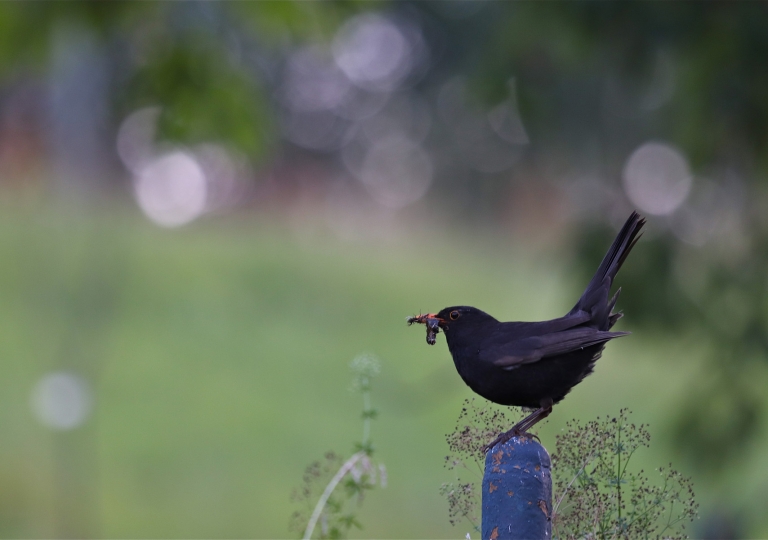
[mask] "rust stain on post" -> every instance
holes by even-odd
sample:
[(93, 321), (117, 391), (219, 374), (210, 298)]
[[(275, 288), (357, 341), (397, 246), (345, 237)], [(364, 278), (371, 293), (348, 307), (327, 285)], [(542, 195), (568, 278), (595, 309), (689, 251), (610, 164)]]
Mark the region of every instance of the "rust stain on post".
[(498, 527), (494, 527), (490, 536), (490, 540), (495, 540), (497, 539), (499, 535), (498, 531)]
[(497, 486), (492, 482), (490, 482), (489, 485), (489, 493), (493, 493), (496, 490), (498, 486)]
[(492, 467), (492, 471), (495, 472), (499, 472), (500, 470), (499, 464), (500, 465), (501, 464), (504, 453), (503, 451), (499, 451), (496, 453), (491, 455), (494, 463)]

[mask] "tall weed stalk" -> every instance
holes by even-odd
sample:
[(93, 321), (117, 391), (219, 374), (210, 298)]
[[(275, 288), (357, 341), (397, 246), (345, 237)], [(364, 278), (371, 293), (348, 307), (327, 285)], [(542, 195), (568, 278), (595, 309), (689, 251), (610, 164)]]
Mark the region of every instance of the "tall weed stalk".
[(290, 529), (301, 533), (303, 539), (308, 540), (313, 537), (324, 539), (344, 538), (353, 528), (363, 529), (357, 517), (366, 492), (377, 487), (386, 487), (387, 480), (386, 469), (383, 463), (377, 463), (373, 461), (374, 448), (371, 441), (371, 424), (378, 414), (371, 404), (372, 379), (380, 373), (380, 362), (375, 356), (364, 354), (355, 358), (350, 365), (353, 376), (351, 390), (362, 394), (363, 408), (362, 414), (363, 426), (362, 440), (354, 445), (354, 453), (347, 459), (331, 451), (325, 453), (323, 460), (316, 460), (305, 469), (302, 486), (294, 491), (291, 498), (302, 507), (292, 514)]

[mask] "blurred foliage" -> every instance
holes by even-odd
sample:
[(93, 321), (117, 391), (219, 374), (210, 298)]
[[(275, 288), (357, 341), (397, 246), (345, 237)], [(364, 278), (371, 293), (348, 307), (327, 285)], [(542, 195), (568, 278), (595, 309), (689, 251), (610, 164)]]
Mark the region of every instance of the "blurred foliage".
[(241, 70), (222, 59), (227, 57), (226, 51), (219, 50), (219, 43), (208, 35), (186, 37), (182, 42), (166, 41), (151, 46), (153, 59), (138, 69), (127, 92), (134, 102), (124, 110), (130, 111), (142, 106), (165, 104), (160, 115), (158, 130), (162, 139), (192, 143), (200, 143), (212, 140), (226, 140), (255, 159), (261, 158), (274, 141), (275, 130), (261, 88)]
[(212, 140), (224, 140), (259, 161), (275, 143), (277, 134), (268, 84), (276, 77), (266, 52), (276, 53), (295, 40), (328, 40), (334, 30), (355, 7), (353, 2), (331, 3), (323, 9), (310, 2), (247, 2), (227, 4), (212, 2), (115, 2), (82, 1), (63, 4), (56, 2), (6, 3), (0, 4), (0, 80), (27, 70), (44, 68), (48, 60), (52, 36), (58, 28), (69, 27), (96, 32), (104, 46), (114, 48), (116, 90), (114, 116), (122, 117), (141, 106), (163, 105), (159, 128), (159, 138), (191, 144)]
[[(111, 113), (114, 124), (138, 106), (161, 104), (160, 139), (192, 143), (211, 140), (228, 142), (261, 164), (282, 152), (279, 129), (280, 102), (275, 95), (287, 54), (301, 43), (328, 43), (350, 14), (368, 10), (407, 14), (420, 24), (430, 53), (430, 69), (410, 84), (422, 95), (434, 97), (451, 76), (466, 79), (477, 107), (488, 108), (509, 97), (510, 78), (514, 78), (519, 109), (531, 142), (512, 175), (469, 173), (446, 179), (430, 194), (447, 204), (443, 212), (473, 221), (501, 223), (506, 217), (509, 188), (574, 171), (612, 180), (600, 187), (608, 194), (590, 201), (583, 214), (623, 219), (630, 208), (617, 183), (628, 153), (648, 139), (661, 139), (679, 146), (690, 159), (695, 175), (692, 200), (714, 184), (711, 207), (704, 205), (694, 210), (719, 222), (723, 230), (700, 245), (686, 244), (673, 235), (675, 216), (652, 218), (647, 235), (619, 276), (624, 291), (619, 306), (628, 313), (627, 328), (647, 331), (675, 343), (700, 345), (709, 358), (678, 391), (679, 398), (669, 412), (668, 433), (701, 470), (721, 473), (738, 462), (739, 453), (758, 437), (766, 420), (763, 384), (768, 373), (768, 279), (768, 135), (767, 4), (763, 2), (396, 2), (86, 2), (0, 2), (0, 93), (17, 78), (45, 76), (57, 30), (68, 27), (92, 33), (109, 55), (113, 88)], [(72, 358), (93, 345), (120, 300), (106, 275), (123, 275), (102, 269), (96, 252), (81, 259), (93, 266), (95, 289), (88, 271), (72, 282), (64, 275), (54, 282), (42, 267), (29, 270), (48, 286), (29, 286), (32, 310), (43, 314)], [(586, 219), (570, 235), (587, 279), (613, 235), (600, 220)], [(665, 359), (668, 371), (698, 352), (679, 351)], [(95, 321), (73, 333), (72, 312)], [(670, 71), (675, 81), (667, 95), (654, 93)], [(297, 317), (297, 313), (277, 302), (268, 308)], [(562, 180), (563, 187), (585, 191), (576, 181)], [(310, 153), (313, 159), (335, 160), (337, 156)], [(316, 300), (338, 301), (312, 289)], [(14, 253), (29, 256), (24, 246), (18, 245)], [(258, 290), (265, 298), (280, 294)], [(261, 313), (246, 312), (249, 321)]]
[[(226, 4), (210, 2), (88, 2), (5, 2), (0, 7), (0, 67), (5, 76), (17, 69), (45, 63), (51, 32), (58, 24), (78, 24), (96, 30), (105, 41), (116, 41), (128, 47), (131, 56), (120, 77), (134, 83), (128, 92), (130, 103), (161, 100), (163, 105), (178, 107), (177, 120), (168, 120), (168, 134), (196, 141), (202, 132), (209, 137), (224, 137), (252, 152), (267, 143), (264, 111), (270, 103), (257, 78), (268, 84), (275, 74), (263, 65), (254, 67), (237, 54), (266, 52), (297, 41), (328, 41), (346, 17), (362, 9), (422, 11), (430, 33), (432, 49), (444, 53), (435, 57), (431, 77), (443, 74), (446, 66), (469, 75), (480, 98), (494, 104), (508, 95), (508, 78), (516, 77), (526, 126), (537, 143), (531, 150), (544, 157), (556, 149), (578, 155), (594, 136), (609, 152), (627, 144), (628, 135), (643, 140), (649, 135), (670, 139), (685, 150), (698, 170), (725, 162), (764, 172), (768, 166), (768, 77), (760, 67), (768, 49), (768, 38), (761, 23), (768, 11), (764, 3), (686, 3), (660, 4), (637, 2), (488, 3), (470, 17), (454, 18), (444, 16), (443, 3), (390, 5), (343, 2), (251, 2)], [(679, 86), (660, 110), (647, 114), (632, 114), (648, 91), (660, 51), (672, 58)], [(616, 91), (626, 110), (619, 123), (606, 112), (606, 91)], [(212, 110), (224, 115), (217, 126)], [(488, 39), (473, 39), (480, 29)], [(434, 82), (427, 77), (422, 86)]]
[[(768, 76), (759, 67), (768, 50), (768, 35), (761, 23), (768, 14), (768, 7), (760, 3), (731, 4), (726, 2), (657, 4), (641, 2), (556, 2), (541, 4), (523, 2), (512, 4), (492, 4), (469, 25), (453, 28), (467, 37), (479, 27), (491, 25), (490, 40), (459, 39), (452, 49), (465, 61), (468, 72), (476, 74), (476, 87), (491, 104), (507, 94), (506, 82), (511, 73), (521, 82), (520, 90), (527, 126), (534, 134), (539, 152), (546, 157), (553, 143), (565, 143), (573, 155), (582, 151), (579, 143), (596, 136), (608, 149), (631, 136), (643, 139), (649, 135), (666, 138), (683, 147), (698, 170), (724, 160), (743, 162), (746, 151), (764, 173), (768, 164), (768, 104), (764, 98), (768, 89)], [(643, 97), (650, 89), (659, 52), (670, 56), (679, 85), (661, 111), (641, 115)], [(620, 93), (617, 97), (626, 103), (620, 123), (606, 107), (606, 90)]]

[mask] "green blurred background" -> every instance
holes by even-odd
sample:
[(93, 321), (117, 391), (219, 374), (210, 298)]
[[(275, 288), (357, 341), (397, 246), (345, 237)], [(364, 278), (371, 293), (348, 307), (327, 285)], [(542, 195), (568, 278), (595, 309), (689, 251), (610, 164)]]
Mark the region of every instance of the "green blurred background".
[(671, 463), (692, 479), (703, 508), (690, 533), (697, 538), (768, 537), (768, 430), (768, 182), (768, 7), (765, 3), (457, 2), (48, 2), (0, 3), (0, 534), (4, 537), (290, 537), (291, 490), (300, 484), (304, 467), (330, 449), (349, 455), (360, 435), (360, 396), (349, 392), (349, 361), (362, 352), (380, 357), (383, 374), (373, 382), (375, 455), (388, 468), (388, 487), (370, 493), (361, 512), (362, 537), (463, 538), (469, 528), (451, 528), (438, 487), (453, 478), (443, 467), (445, 440), (469, 391), (457, 377), (442, 337), (434, 348), (425, 345), (423, 329), (406, 328), (404, 316), (456, 304), (473, 304), (507, 321), (555, 318), (572, 307), (621, 223), (634, 207), (650, 218), (646, 233), (620, 274), (622, 328), (634, 334), (609, 345), (595, 372), (559, 405), (539, 433), (548, 447), (569, 418), (590, 419), (631, 407), (634, 421), (651, 423), (652, 447), (639, 458), (645, 468)]

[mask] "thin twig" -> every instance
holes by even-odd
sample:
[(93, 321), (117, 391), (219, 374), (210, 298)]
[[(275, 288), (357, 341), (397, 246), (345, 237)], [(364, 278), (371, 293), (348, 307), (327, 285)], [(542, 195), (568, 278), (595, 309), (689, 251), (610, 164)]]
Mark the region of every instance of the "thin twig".
[(367, 454), (363, 450), (352, 456), (341, 466), (339, 470), (327, 485), (316, 505), (308, 523), (302, 540), (309, 540), (328, 500), (336, 487), (357, 462)]

